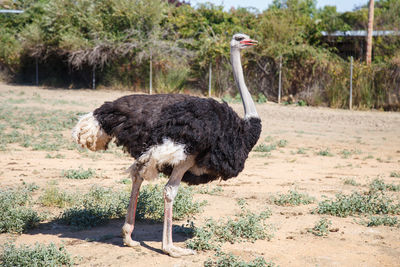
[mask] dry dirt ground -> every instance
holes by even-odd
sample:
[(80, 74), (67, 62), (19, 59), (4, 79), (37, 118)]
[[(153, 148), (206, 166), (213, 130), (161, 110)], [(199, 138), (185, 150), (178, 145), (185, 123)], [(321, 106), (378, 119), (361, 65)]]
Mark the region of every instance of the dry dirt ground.
[[(218, 186), (224, 189), (216, 195), (196, 194), (195, 199), (209, 201), (202, 213), (192, 218), (196, 225), (202, 225), (205, 219), (211, 217), (216, 219), (236, 214), (238, 210), (236, 199), (245, 198), (254, 212), (268, 207), (273, 215), (266, 221), (273, 225), (273, 238), (269, 241), (263, 240), (223, 245), (223, 251), (232, 253), (248, 261), (260, 256), (280, 266), (400, 266), (400, 228), (387, 226), (369, 227), (358, 223), (359, 217), (350, 216), (345, 218), (312, 214), (311, 211), (317, 207), (317, 203), (292, 207), (277, 206), (270, 202), (271, 196), (293, 189), (306, 193), (321, 201), (323, 197), (334, 198), (336, 194), (367, 190), (366, 185), (378, 177), (388, 183), (400, 184), (400, 178), (391, 177), (391, 173), (400, 171), (400, 113), (369, 111), (355, 111), (280, 105), (268, 103), (256, 105), (261, 116), (263, 129), (259, 143), (268, 144), (286, 139), (287, 144), (268, 153), (251, 152), (243, 172), (236, 178), (211, 184), (210, 189)], [(37, 228), (20, 235), (0, 234), (0, 244), (12, 239), (18, 244), (50, 243), (63, 244), (72, 255), (81, 257), (77, 264), (84, 266), (202, 266), (204, 261), (213, 256), (214, 252), (201, 252), (196, 255), (177, 259), (163, 254), (161, 250), (162, 224), (137, 223), (133, 238), (141, 242), (140, 248), (123, 247), (120, 232), (124, 220), (115, 220), (109, 224), (89, 230), (75, 231), (43, 221)], [(118, 182), (128, 177), (124, 170), (132, 164), (132, 159), (120, 153), (97, 153), (63, 149), (59, 151), (38, 151), (11, 143), (5, 151), (0, 151), (0, 188), (34, 182), (42, 189), (51, 184), (56, 184), (60, 189), (72, 192), (88, 190), (93, 184), (114, 188), (127, 186)], [(128, 93), (123, 91), (61, 90), (0, 84), (0, 101), (11, 107), (26, 108), (51, 111), (55, 110), (88, 112), (108, 100), (113, 100)], [(92, 168), (99, 174), (96, 178), (81, 180), (65, 179), (61, 174), (63, 170), (79, 168)], [(328, 218), (337, 231), (329, 233), (327, 237), (319, 237), (307, 232), (322, 217)], [(175, 235), (177, 245), (184, 247), (185, 237)], [(353, 179), (360, 185), (354, 186), (343, 183), (345, 179)], [(242, 115), (242, 104), (229, 104), (238, 112)], [(399, 202), (400, 192), (393, 192), (393, 199)], [(69, 141), (70, 132), (65, 130), (62, 135)], [(332, 155), (324, 156), (318, 153), (327, 150)], [(38, 208), (44, 211), (57, 213), (57, 210)], [(54, 158), (59, 153), (62, 158)], [(181, 225), (183, 221), (174, 224)]]

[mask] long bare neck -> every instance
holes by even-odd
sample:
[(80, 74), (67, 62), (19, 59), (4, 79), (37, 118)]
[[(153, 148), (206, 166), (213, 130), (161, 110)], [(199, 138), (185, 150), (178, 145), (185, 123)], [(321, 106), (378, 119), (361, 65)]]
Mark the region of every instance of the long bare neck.
[(252, 118), (259, 118), (259, 116), (256, 110), (255, 105), (249, 92), (246, 86), (244, 79), (243, 71), (241, 63), (240, 54), (240, 50), (236, 48), (232, 48), (234, 49), (231, 49), (231, 61), (233, 72), (234, 78), (238, 87), (241, 96), (245, 114), (244, 118), (247, 119), (254, 117)]

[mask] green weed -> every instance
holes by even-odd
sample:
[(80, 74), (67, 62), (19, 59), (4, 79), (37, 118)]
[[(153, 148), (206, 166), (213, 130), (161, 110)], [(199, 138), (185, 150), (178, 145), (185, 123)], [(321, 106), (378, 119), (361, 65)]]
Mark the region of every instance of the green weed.
[(328, 150), (330, 149), (326, 148), (325, 150), (319, 150), (321, 151), (317, 152), (317, 155), (324, 156), (328, 156), (330, 157), (334, 155)]
[(44, 194), (40, 196), (39, 201), (43, 206), (54, 207), (52, 206), (63, 208), (67, 206), (69, 206), (75, 202), (76, 200), (74, 196), (65, 192), (61, 192), (58, 188), (54, 187), (50, 187), (45, 189)]
[(370, 183), (369, 187), (370, 191), (387, 191), (385, 190), (392, 191), (400, 191), (400, 184), (397, 185), (393, 184), (386, 184), (382, 179), (376, 178)]
[(20, 233), (32, 228), (34, 228), (41, 219), (36, 212), (29, 205), (31, 198), (31, 192), (33, 191), (26, 188), (9, 189), (5, 190), (0, 189), (0, 233), (4, 232), (13, 233)]
[(75, 169), (63, 170), (62, 172), (62, 176), (69, 179), (88, 179), (94, 176), (95, 175), (95, 171), (89, 168), (90, 169), (85, 170), (81, 167), (78, 168), (80, 169)]
[(193, 233), (193, 238), (186, 242), (187, 247), (196, 250), (210, 250), (217, 249), (224, 242), (234, 243), (246, 241), (254, 242), (255, 240), (262, 239), (269, 239), (273, 236), (268, 232), (269, 228), (265, 221), (271, 214), (269, 210), (265, 210), (258, 214), (252, 212), (246, 208), (246, 203), (242, 201), (243, 202), (238, 202), (241, 210), (239, 214), (233, 219), (229, 218), (225, 220), (215, 221), (212, 219), (208, 219), (203, 227), (194, 228)]
[(267, 145), (263, 143), (255, 147), (253, 151), (256, 152), (271, 152), (271, 151), (276, 149), (276, 145), (275, 144), (271, 144)]
[(351, 178), (347, 178), (344, 180), (344, 184), (347, 185), (359, 186), (360, 184), (355, 181), (355, 180)]
[(393, 217), (385, 215), (383, 216), (370, 216), (368, 221), (364, 222), (368, 227), (384, 225), (385, 226), (394, 226), (399, 225), (399, 221), (397, 217)]
[(196, 189), (196, 192), (202, 194), (217, 195), (222, 192), (223, 192), (223, 188), (220, 186), (216, 186), (211, 189), (210, 188), (209, 186), (201, 186)]
[[(164, 215), (164, 201), (163, 194), (164, 186), (160, 185), (146, 185), (141, 188), (138, 200), (136, 215), (137, 220), (150, 220), (159, 222), (163, 221)], [(196, 213), (200, 212), (202, 208), (207, 202), (203, 202), (193, 201), (193, 196), (194, 192), (192, 188), (187, 186), (180, 186), (177, 194), (174, 200), (173, 209), (173, 219), (179, 220)]]
[(356, 192), (349, 195), (339, 194), (336, 195), (336, 199), (332, 200), (330, 199), (324, 200), (318, 203), (318, 207), (316, 209), (313, 213), (328, 214), (340, 217), (346, 217), (350, 215), (361, 214), (400, 214), (400, 203), (393, 204), (393, 200), (389, 198), (382, 193), (378, 191), (374, 192), (370, 192), (363, 194)]
[(100, 225), (107, 223), (110, 219), (117, 218), (123, 218), (125, 215), (129, 200), (129, 195), (127, 191), (115, 192), (110, 189), (107, 189), (102, 187), (94, 186), (88, 193), (82, 196), (82, 197), (75, 206), (64, 211), (58, 220), (64, 224), (69, 225), (76, 229), (85, 229)]
[(310, 196), (307, 194), (300, 193), (294, 190), (289, 190), (287, 194), (281, 194), (277, 196), (279, 197), (273, 197), (273, 201), (276, 205), (285, 206), (293, 206), (304, 205), (312, 203), (315, 201), (315, 198)]
[(215, 255), (216, 259), (208, 259), (208, 260), (204, 262), (204, 266), (207, 267), (272, 267), (276, 266), (274, 263), (270, 262), (266, 262), (264, 258), (262, 257), (258, 257), (253, 260), (254, 261), (247, 262), (243, 261), (238, 257), (230, 253), (228, 254), (221, 251), (217, 251)]
[(315, 225), (312, 229), (308, 229), (308, 231), (317, 236), (327, 236), (329, 232), (329, 227), (331, 226), (332, 222), (326, 218), (321, 218)]
[(396, 172), (394, 171), (390, 173), (390, 177), (400, 178), (400, 172)]
[(39, 267), (56, 266), (74, 266), (74, 261), (73, 257), (69, 254), (63, 246), (56, 246), (55, 244), (51, 243), (47, 245), (37, 243), (33, 246), (22, 245), (17, 248), (14, 244), (10, 243), (6, 243), (3, 247), (3, 251), (0, 255), (0, 265), (5, 267), (26, 266), (35, 266)]
[(285, 147), (288, 143), (288, 141), (284, 139), (282, 139), (277, 142), (278, 147)]

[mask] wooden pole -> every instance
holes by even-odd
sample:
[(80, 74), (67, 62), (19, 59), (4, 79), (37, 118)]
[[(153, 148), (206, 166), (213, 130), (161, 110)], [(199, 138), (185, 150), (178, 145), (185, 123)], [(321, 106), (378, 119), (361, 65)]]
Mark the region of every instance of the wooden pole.
[(373, 42), (372, 38), (373, 32), (374, 14), (374, 0), (370, 0), (369, 2), (368, 25), (367, 43), (366, 60), (367, 65), (369, 65), (371, 63), (372, 53), (372, 42)]
[(38, 57), (36, 57), (35, 60), (36, 73), (35, 77), (36, 75), (36, 86), (38, 86), (39, 81), (39, 77), (38, 62)]
[(282, 56), (280, 56), (279, 67), (279, 80), (278, 97), (278, 101), (279, 105), (281, 103), (281, 99), (282, 85)]
[(148, 82), (150, 82), (149, 87), (149, 94), (152, 94), (152, 53), (150, 50), (150, 72), (149, 76), (151, 77), (149, 77), (150, 81)]
[(95, 89), (96, 87), (96, 79), (95, 74), (96, 76), (95, 71), (96, 67), (97, 66), (93, 65), (92, 76), (92, 89)]
[(211, 97), (211, 93), (212, 77), (212, 64), (210, 61), (209, 68), (209, 85), (208, 96)]
[(353, 71), (353, 56), (351, 56), (350, 73), (350, 85), (349, 102), (349, 109), (352, 110), (352, 93), (353, 85), (352, 87)]

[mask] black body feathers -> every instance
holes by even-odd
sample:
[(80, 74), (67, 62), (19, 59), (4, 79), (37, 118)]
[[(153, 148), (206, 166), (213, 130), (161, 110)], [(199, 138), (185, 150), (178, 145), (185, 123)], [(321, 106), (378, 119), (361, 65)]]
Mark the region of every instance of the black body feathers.
[[(243, 170), (245, 161), (249, 153), (259, 138), (261, 131), (261, 122), (259, 118), (241, 119), (226, 103), (222, 104), (210, 98), (201, 98), (185, 95), (163, 95), (131, 95), (120, 98), (112, 102), (107, 102), (95, 110), (93, 114), (107, 134), (116, 138), (117, 145), (123, 146), (133, 157), (137, 159), (152, 146), (162, 143), (166, 137), (177, 143), (185, 145), (185, 153), (189, 155), (196, 155), (196, 165), (200, 168), (206, 168), (209, 173), (198, 176), (188, 171), (181, 180), (190, 184), (206, 183), (218, 178), (227, 179), (238, 175)], [(161, 171), (167, 174), (171, 173), (171, 166), (161, 166)]]

